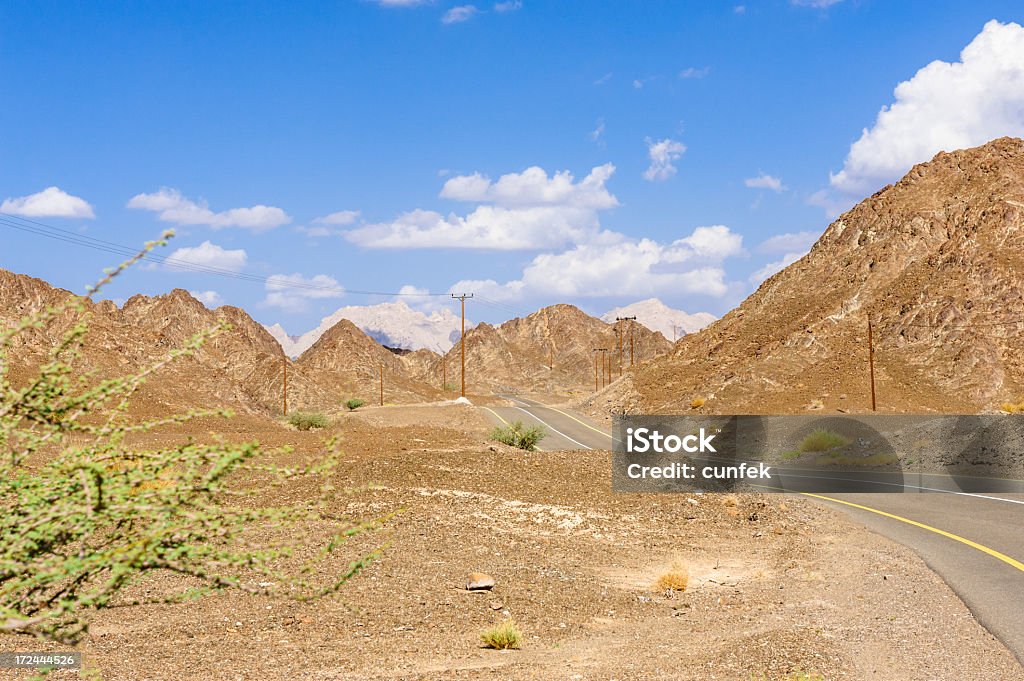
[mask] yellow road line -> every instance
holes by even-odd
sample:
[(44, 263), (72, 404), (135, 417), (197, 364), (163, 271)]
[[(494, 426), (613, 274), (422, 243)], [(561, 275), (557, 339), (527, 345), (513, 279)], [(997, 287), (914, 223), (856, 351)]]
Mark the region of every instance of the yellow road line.
[(611, 439), (614, 439), (612, 435), (600, 430), (562, 410), (549, 406), (545, 406), (545, 408), (553, 410), (567, 417), (589, 429)]
[(900, 516), (866, 506), (826, 496), (811, 493), (801, 492), (802, 495), (836, 503), (870, 512), (914, 526), (924, 529), (961, 543), (987, 554), (1019, 570), (1024, 572), (1024, 564), (1000, 552), (978, 543), (955, 534)]
[(510, 424), (506, 420), (502, 418), (499, 414), (489, 407), (484, 406), (481, 408), (485, 409), (491, 413), (497, 418), (505, 425), (507, 426)]

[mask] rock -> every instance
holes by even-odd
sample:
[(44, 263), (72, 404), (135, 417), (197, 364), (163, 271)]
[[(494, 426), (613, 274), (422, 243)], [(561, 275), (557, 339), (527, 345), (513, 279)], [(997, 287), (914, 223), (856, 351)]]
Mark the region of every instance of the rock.
[(477, 591), (490, 590), (495, 586), (495, 582), (494, 578), (487, 574), (478, 572), (472, 572), (467, 576), (466, 590), (471, 591)]
[(493, 601), (488, 605), (492, 610), (499, 611), (501, 610), (506, 606), (500, 601)]

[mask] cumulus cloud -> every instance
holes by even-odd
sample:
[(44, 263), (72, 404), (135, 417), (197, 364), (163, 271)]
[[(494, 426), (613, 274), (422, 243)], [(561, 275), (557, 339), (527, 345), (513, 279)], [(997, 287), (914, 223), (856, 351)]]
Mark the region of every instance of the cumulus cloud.
[(667, 138), (656, 142), (650, 138), (646, 138), (650, 165), (642, 175), (647, 181), (664, 181), (675, 175), (677, 170), (674, 164), (686, 150), (686, 146), (680, 142)]
[(257, 205), (250, 207), (235, 208), (219, 212), (211, 211), (205, 201), (196, 202), (185, 197), (176, 189), (164, 187), (157, 192), (137, 194), (127, 204), (128, 208), (147, 210), (157, 213), (160, 220), (180, 225), (206, 225), (217, 229), (229, 227), (237, 227), (249, 229), (258, 232), (268, 230), (291, 222), (291, 218), (281, 209), (273, 206)]
[(481, 11), (475, 5), (463, 5), (450, 8), (442, 18), (442, 23), (447, 25), (464, 22), (472, 18)]
[(1024, 29), (1017, 23), (1002, 23), (992, 19), (962, 51), (958, 62), (933, 61), (895, 88), (893, 103), (881, 109), (873, 126), (864, 130), (860, 138), (852, 144), (842, 170), (831, 176), (831, 186), (846, 194), (862, 196), (899, 177), (915, 164), (930, 159), (936, 152), (975, 146), (1004, 135), (1024, 135)]
[(819, 232), (811, 231), (803, 231), (794, 233), (785, 233), (773, 236), (763, 242), (758, 246), (757, 250), (762, 253), (778, 253), (799, 252), (803, 253), (807, 252), (820, 236)]
[(569, 243), (603, 239), (597, 212), (618, 206), (618, 201), (604, 186), (615, 170), (612, 164), (595, 167), (585, 178), (577, 182), (568, 170), (549, 176), (542, 168), (532, 167), (522, 172), (503, 175), (496, 181), (478, 173), (450, 178), (443, 186), (440, 196), (447, 199), (481, 204), (464, 216), (453, 213), (446, 216), (434, 211), (418, 209), (403, 214), (391, 222), (365, 225), (346, 233), (347, 240), (362, 246), (374, 248), (466, 248), (504, 250), (529, 250), (561, 247)]
[(313, 220), (314, 224), (335, 225), (349, 225), (355, 222), (360, 217), (361, 212), (357, 210), (344, 210), (335, 212), (325, 216), (319, 217)]
[(744, 179), (744, 183), (748, 188), (767, 189), (776, 192), (784, 192), (786, 188), (780, 179), (760, 171), (758, 176), (751, 178)]
[(689, 236), (667, 244), (662, 244), (650, 239), (631, 240), (618, 234), (616, 240), (605, 243), (580, 244), (560, 253), (546, 253), (536, 256), (524, 270), (520, 279), (501, 283), (491, 279), (460, 281), (450, 288), (452, 292), (467, 290), (502, 301), (513, 301), (528, 297), (555, 296), (565, 297), (646, 296), (668, 293), (700, 294), (721, 297), (729, 291), (721, 261), (743, 253), (742, 236), (734, 233), (726, 226), (697, 227)]
[(240, 272), (247, 265), (247, 252), (243, 249), (228, 250), (207, 240), (195, 247), (185, 247), (177, 249), (167, 258), (166, 267), (175, 270), (184, 270), (189, 265), (195, 265), (233, 272)]
[(339, 298), (344, 295), (344, 289), (337, 280), (328, 275), (320, 274), (308, 278), (298, 273), (292, 274), (277, 274), (269, 277), (265, 285), (267, 294), (263, 302), (264, 306), (275, 307), (287, 312), (297, 313), (306, 311), (309, 307), (309, 300)]
[(213, 309), (226, 304), (223, 298), (217, 291), (211, 290), (205, 291), (190, 291), (190, 294), (195, 298), (204, 304), (208, 309)]
[(51, 217), (89, 219), (95, 219), (93, 207), (82, 198), (68, 194), (54, 185), (39, 192), (27, 196), (7, 198), (0, 205), (0, 212), (27, 217)]

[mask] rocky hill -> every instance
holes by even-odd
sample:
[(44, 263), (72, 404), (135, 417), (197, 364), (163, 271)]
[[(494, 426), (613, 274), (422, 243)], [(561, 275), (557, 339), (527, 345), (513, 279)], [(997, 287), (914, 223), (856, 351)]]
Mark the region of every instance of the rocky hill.
[(672, 353), (637, 371), (633, 388), (609, 395), (604, 406), (659, 412), (688, 410), (693, 397), (708, 399), (703, 409), (718, 412), (780, 413), (812, 409), (862, 411), (869, 408), (868, 321), (872, 323), (879, 411), (975, 412), (1024, 395), (1024, 140), (1003, 137), (977, 148), (936, 155), (931, 161), (916, 166), (896, 184), (884, 188), (835, 220), (806, 256), (764, 282), (746, 301), (709, 328), (681, 339)]
[[(201, 331), (226, 322), (231, 327), (206, 343), (193, 357), (182, 358), (164, 368), (143, 386), (133, 404), (133, 412), (150, 416), (167, 415), (184, 409), (228, 407), (245, 412), (279, 413), (282, 407), (283, 376), (286, 359), (276, 341), (241, 309), (226, 306), (211, 311), (185, 291), (179, 289), (157, 297), (134, 296), (120, 308), (108, 301), (87, 305), (89, 332), (78, 364), (81, 369), (95, 372), (97, 379), (124, 376), (157, 361)], [(53, 287), (41, 280), (0, 270), (0, 324), (9, 325), (29, 313), (63, 301), (72, 293)], [(22, 337), (8, 359), (15, 381), (45, 358), (46, 352), (80, 316), (69, 312), (46, 330), (35, 331)], [(322, 408), (329, 403), (329, 395), (298, 367), (289, 370), (289, 402), (294, 407)]]
[(319, 337), (317, 341), (299, 357), (295, 365), (307, 375), (315, 376), (318, 383), (339, 404), (351, 398), (360, 398), (371, 404), (379, 401), (381, 372), (383, 368), (385, 403), (400, 402), (413, 402), (436, 398), (440, 395), (439, 385), (432, 386), (417, 379), (410, 367), (420, 366), (413, 359), (409, 365), (399, 353), (385, 348), (368, 336), (352, 322), (342, 318)]
[[(613, 326), (588, 315), (572, 305), (561, 304), (544, 308), (523, 318), (515, 318), (496, 327), (482, 322), (466, 333), (467, 392), (480, 394), (496, 391), (526, 391), (560, 395), (592, 391), (594, 386), (594, 348), (605, 347), (612, 351), (615, 376), (618, 377), (619, 343)], [(638, 324), (633, 324), (634, 360), (638, 365), (670, 350), (672, 344), (660, 334)], [(457, 343), (447, 354), (449, 383), (459, 383), (461, 365), (461, 347)], [(629, 324), (621, 323), (624, 368), (629, 368)], [(439, 362), (430, 366), (431, 376), (440, 376)]]

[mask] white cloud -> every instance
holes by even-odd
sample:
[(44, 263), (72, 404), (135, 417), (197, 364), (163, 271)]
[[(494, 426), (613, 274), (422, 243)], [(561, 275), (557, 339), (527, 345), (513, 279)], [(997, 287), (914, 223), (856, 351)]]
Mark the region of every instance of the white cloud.
[(747, 9), (745, 5), (738, 5), (734, 6), (733, 11), (736, 14), (743, 14), (747, 11), (745, 10)]
[(288, 275), (282, 274), (271, 275), (265, 285), (267, 293), (262, 305), (274, 307), (293, 313), (304, 312), (309, 308), (309, 300), (339, 298), (344, 295), (344, 289), (337, 280), (328, 275), (320, 274), (308, 278), (298, 273)]
[(664, 181), (675, 175), (677, 170), (674, 164), (686, 150), (686, 146), (679, 142), (668, 138), (658, 141), (654, 141), (650, 138), (646, 138), (645, 141), (648, 147), (648, 155), (650, 159), (650, 165), (642, 176), (649, 181)]
[(411, 7), (429, 3), (433, 0), (373, 0), (379, 5), (385, 7)]
[(159, 220), (180, 225), (207, 225), (217, 229), (229, 227), (240, 227), (259, 232), (290, 223), (291, 219), (282, 209), (272, 206), (258, 205), (217, 212), (211, 211), (205, 201), (195, 202), (185, 197), (176, 189), (164, 187), (154, 193), (135, 195), (127, 204), (128, 208), (147, 210), (158, 213)]
[(751, 178), (744, 179), (744, 184), (750, 188), (767, 189), (776, 192), (782, 192), (787, 189), (779, 178), (760, 172), (758, 176)]
[(820, 233), (812, 231), (803, 231), (794, 233), (785, 233), (773, 236), (761, 243), (758, 247), (758, 251), (764, 253), (774, 253), (807, 252), (820, 236)]
[(0, 206), (0, 212), (27, 217), (51, 217), (89, 219), (95, 219), (93, 207), (82, 198), (70, 195), (55, 186), (51, 186), (37, 193), (20, 197), (6, 198)]
[(786, 253), (781, 259), (768, 263), (754, 273), (750, 275), (749, 280), (753, 285), (758, 285), (765, 280), (801, 258), (807, 253), (806, 252), (794, 252)]
[(852, 206), (856, 201), (849, 195), (840, 196), (826, 189), (812, 193), (806, 200), (806, 204), (817, 206), (823, 208), (828, 218), (831, 219), (837, 217)]
[(442, 18), (442, 23), (447, 25), (464, 22), (477, 15), (480, 11), (476, 6), (471, 5), (454, 6), (446, 12)]
[(195, 298), (204, 304), (207, 308), (212, 309), (226, 304), (223, 298), (217, 291), (211, 290), (205, 291), (190, 291), (190, 294)]
[(844, 0), (791, 0), (791, 4), (798, 6), (824, 9), (840, 3)]
[(872, 128), (864, 130), (860, 138), (852, 144), (842, 170), (831, 176), (831, 186), (847, 194), (862, 196), (896, 179), (916, 163), (927, 160), (941, 150), (949, 151), (978, 145), (1003, 135), (1024, 135), (1024, 29), (1017, 23), (1001, 23), (992, 19), (962, 51), (958, 62), (934, 61), (918, 71), (912, 78), (897, 85), (894, 92), (895, 102), (881, 109)]
[(494, 10), (500, 13), (516, 11), (522, 8), (523, 4), (521, 0), (508, 0), (503, 2), (497, 2), (494, 6)]
[(603, 85), (610, 81), (613, 75), (612, 72), (608, 72), (593, 82), (594, 85)]
[(207, 240), (195, 247), (186, 247), (175, 250), (167, 259), (166, 265), (169, 269), (182, 270), (188, 265), (196, 265), (234, 272), (240, 272), (247, 264), (247, 252), (243, 249), (227, 250)]
[(683, 79), (698, 79), (706, 77), (710, 72), (710, 67), (705, 67), (699, 68), (693, 67), (689, 67), (684, 69), (679, 73), (679, 77)]
[(494, 181), (478, 173), (450, 178), (443, 186), (440, 196), (447, 199), (481, 204), (465, 216), (418, 209), (402, 214), (392, 222), (366, 225), (345, 233), (348, 240), (362, 246), (374, 248), (467, 248), (505, 250), (523, 250), (557, 248), (573, 243), (603, 239), (597, 212), (618, 206), (617, 200), (604, 186), (614, 171), (614, 166), (607, 164), (595, 168), (578, 183), (568, 171), (557, 172), (550, 177), (542, 168), (532, 167), (520, 173), (507, 174)]
[(533, 297), (552, 297), (648, 296), (663, 293), (681, 293), (700, 294), (718, 297), (726, 295), (728, 289), (721, 263), (727, 258), (743, 253), (742, 236), (720, 226), (699, 227), (689, 236), (668, 244), (661, 244), (649, 239), (629, 240), (619, 234), (614, 241), (578, 245), (561, 253), (546, 253), (536, 256), (524, 270), (520, 279), (502, 283), (491, 280), (463, 280), (451, 287), (450, 291), (472, 291), (486, 297), (507, 301)]
[(327, 225), (349, 225), (355, 222), (360, 217), (361, 212), (357, 210), (344, 210), (335, 212), (325, 216), (319, 217), (313, 220), (313, 223)]
[(594, 129), (589, 134), (589, 138), (596, 143), (603, 145), (603, 138), (605, 131), (605, 123), (603, 118), (597, 120), (597, 122)]

